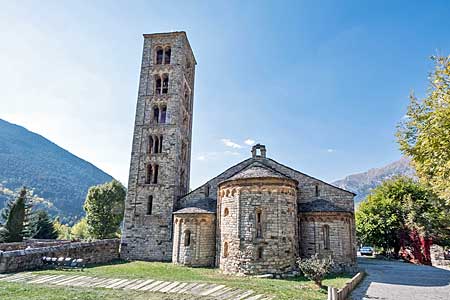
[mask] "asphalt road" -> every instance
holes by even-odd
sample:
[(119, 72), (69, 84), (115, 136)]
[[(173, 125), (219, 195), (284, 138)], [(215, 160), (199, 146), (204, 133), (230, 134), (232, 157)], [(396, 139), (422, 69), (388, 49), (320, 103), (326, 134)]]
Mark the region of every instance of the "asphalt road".
[(372, 258), (367, 258), (361, 257), (357, 259), (360, 267), (366, 270), (367, 276), (353, 292), (351, 296), (353, 300), (450, 300), (450, 270), (446, 270), (429, 266), (420, 266), (402, 262), (377, 260)]

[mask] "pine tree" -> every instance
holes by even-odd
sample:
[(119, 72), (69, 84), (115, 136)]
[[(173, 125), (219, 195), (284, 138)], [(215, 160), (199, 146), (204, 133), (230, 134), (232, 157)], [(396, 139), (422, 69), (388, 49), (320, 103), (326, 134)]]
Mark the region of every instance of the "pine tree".
[(7, 205), (7, 208), (2, 217), (7, 220), (1, 233), (4, 242), (21, 242), (23, 239), (25, 226), (24, 225), (26, 218), (26, 190), (24, 187), (20, 192), (19, 197), (13, 202)]
[(53, 223), (50, 219), (48, 213), (44, 210), (38, 210), (34, 215), (34, 216), (32, 224), (33, 232), (32, 237), (38, 239), (55, 239), (59, 236), (58, 235), (54, 227)]

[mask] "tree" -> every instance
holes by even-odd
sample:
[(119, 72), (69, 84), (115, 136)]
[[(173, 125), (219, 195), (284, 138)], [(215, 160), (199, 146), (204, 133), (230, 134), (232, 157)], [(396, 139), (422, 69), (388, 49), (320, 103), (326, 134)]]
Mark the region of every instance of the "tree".
[(60, 223), (59, 217), (58, 217), (53, 221), (53, 225), (57, 233), (57, 239), (64, 240), (71, 240), (71, 229), (68, 225)]
[(331, 271), (333, 267), (334, 263), (331, 257), (325, 258), (320, 258), (317, 253), (310, 258), (300, 259), (296, 262), (301, 270), (306, 277), (311, 280), (320, 288), (322, 288), (322, 281)]
[(356, 226), (357, 234), (363, 243), (370, 244), (382, 248), (384, 252), (389, 252), (393, 251), (394, 256), (398, 253), (402, 244), (401, 239), (413, 231), (426, 238), (431, 238), (437, 243), (446, 244), (449, 237), (450, 221), (450, 207), (425, 186), (410, 178), (402, 177), (396, 177), (383, 183), (373, 190), (366, 200), (361, 203), (356, 213)]
[(435, 63), (435, 67), (434, 71), (429, 78), (430, 84), (426, 98), (420, 101), (412, 94), (410, 97), (410, 102), (405, 120), (399, 124), (398, 129), (397, 136), (400, 148), (405, 154), (411, 158), (417, 174), (422, 182), (431, 186), (434, 192), (450, 203), (450, 57), (437, 56), (432, 58)]
[(33, 226), (34, 232), (32, 236), (33, 238), (38, 239), (56, 239), (58, 236), (58, 234), (54, 227), (53, 223), (50, 219), (48, 213), (44, 210), (38, 210), (34, 215)]
[(89, 235), (94, 238), (102, 239), (115, 237), (118, 233), (120, 224), (123, 218), (126, 191), (122, 184), (115, 180), (112, 180), (111, 182), (91, 187), (88, 192), (84, 206), (84, 210), (86, 211), (86, 219)]
[(81, 220), (74, 225), (71, 229), (71, 235), (73, 239), (80, 239), (84, 240), (89, 238), (88, 226), (87, 225), (86, 218), (82, 218)]
[(2, 213), (3, 220), (6, 220), (0, 235), (3, 242), (21, 242), (26, 232), (27, 212), (26, 194), (26, 190), (24, 187), (20, 192), (19, 197), (15, 200), (8, 203), (5, 209)]

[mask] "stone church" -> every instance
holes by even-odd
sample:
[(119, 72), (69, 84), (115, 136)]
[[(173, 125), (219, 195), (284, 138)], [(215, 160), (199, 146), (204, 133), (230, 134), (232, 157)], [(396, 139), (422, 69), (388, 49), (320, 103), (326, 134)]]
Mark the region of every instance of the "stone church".
[(224, 273), (245, 274), (282, 274), (294, 271), (298, 257), (307, 257), (317, 253), (323, 256), (332, 256), (340, 269), (353, 269), (356, 265), (356, 247), (354, 212), (354, 194), (295, 170), (267, 157), (266, 146), (258, 144), (253, 147), (251, 157), (231, 167), (189, 193), (195, 67), (196, 61), (185, 32), (145, 34), (135, 121), (128, 189), (121, 246), (121, 257), (131, 260), (166, 261), (188, 266), (204, 266), (219, 267)]

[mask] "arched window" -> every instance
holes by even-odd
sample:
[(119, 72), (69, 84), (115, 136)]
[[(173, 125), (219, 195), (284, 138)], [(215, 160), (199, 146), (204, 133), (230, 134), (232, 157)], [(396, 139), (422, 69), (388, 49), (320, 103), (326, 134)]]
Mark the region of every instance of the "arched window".
[(159, 139), (156, 135), (155, 139), (154, 148), (154, 153), (160, 153), (159, 143)]
[(262, 232), (262, 212), (259, 208), (256, 212), (256, 238), (261, 238), (263, 237)]
[(159, 138), (159, 150), (161, 154), (162, 152), (163, 148), (162, 150), (163, 141), (163, 137), (162, 134)]
[(147, 209), (147, 215), (151, 215), (152, 213), (153, 200), (153, 196), (151, 194), (148, 198)]
[(223, 257), (226, 257), (224, 258), (228, 257), (229, 253), (228, 244), (228, 242), (224, 242), (223, 249)]
[(259, 247), (257, 250), (257, 259), (260, 260), (263, 258), (263, 251), (264, 251), (263, 247)]
[(190, 246), (191, 240), (191, 232), (188, 230), (186, 230), (184, 234), (184, 246), (186, 247)]
[(153, 149), (153, 138), (150, 136), (149, 135), (148, 142), (148, 146), (147, 150), (149, 154), (151, 154)]
[(229, 210), (230, 209), (226, 208), (224, 210), (224, 215), (225, 217), (229, 215)]
[(330, 229), (329, 225), (325, 225), (322, 227), (323, 233), (323, 237), (324, 249), (329, 250), (330, 248)]
[(155, 165), (154, 168), (153, 180), (153, 184), (157, 184), (158, 182), (158, 176), (159, 166), (157, 165)]
[(165, 49), (164, 56), (164, 64), (170, 64), (171, 58), (171, 49), (172, 48), (168, 47)]
[(159, 95), (160, 93), (161, 95), (162, 87), (162, 81), (160, 77), (158, 76), (156, 76), (155, 79), (155, 94)]
[(145, 183), (148, 184), (152, 183), (151, 182), (152, 176), (152, 168), (151, 164), (148, 164), (146, 168), (146, 179)]
[(169, 79), (168, 75), (166, 74), (163, 75), (162, 88), (162, 94), (166, 94), (168, 93)]
[(153, 118), (154, 122), (159, 123), (159, 109), (156, 105), (153, 110)]
[(156, 64), (162, 64), (163, 60), (163, 58), (164, 52), (162, 48), (156, 48)]
[(164, 105), (161, 109), (160, 116), (160, 122), (161, 124), (165, 124), (166, 122), (167, 107), (165, 106)]
[(315, 186), (315, 197), (319, 197), (320, 195), (319, 185), (317, 183)]

